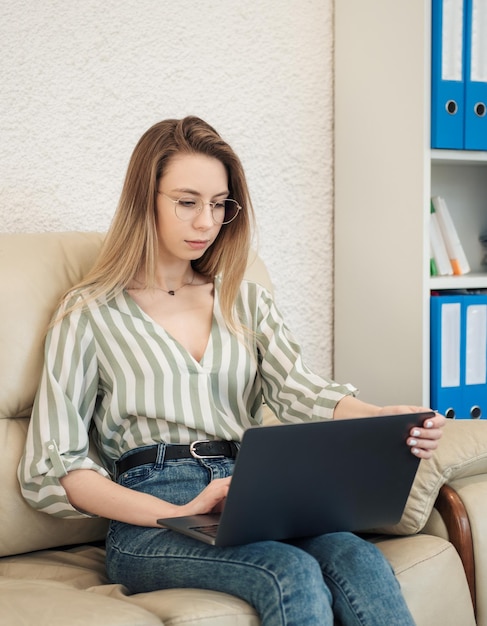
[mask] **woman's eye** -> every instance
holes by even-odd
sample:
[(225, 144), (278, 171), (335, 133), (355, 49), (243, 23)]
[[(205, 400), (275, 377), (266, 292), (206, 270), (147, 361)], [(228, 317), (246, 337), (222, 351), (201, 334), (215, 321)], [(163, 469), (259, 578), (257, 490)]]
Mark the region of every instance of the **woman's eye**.
[(219, 210), (224, 210), (225, 208), (225, 201), (218, 201), (214, 203), (213, 202), (214, 209)]
[(196, 207), (196, 201), (191, 199), (180, 199), (178, 202), (179, 205), (184, 208), (188, 208), (191, 209)]

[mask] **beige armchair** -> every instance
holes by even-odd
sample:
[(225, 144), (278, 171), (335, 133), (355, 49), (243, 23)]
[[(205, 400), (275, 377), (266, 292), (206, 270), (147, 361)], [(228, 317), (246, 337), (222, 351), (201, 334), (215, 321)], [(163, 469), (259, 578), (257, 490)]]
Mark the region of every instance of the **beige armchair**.
[[(88, 270), (99, 250), (103, 238), (99, 233), (61, 233), (0, 235), (0, 282), (3, 294), (0, 311), (0, 470), (3, 480), (0, 508), (0, 614), (7, 624), (63, 625), (128, 626), (160, 624), (184, 626), (257, 626), (260, 622), (252, 607), (241, 600), (224, 594), (194, 589), (178, 589), (131, 595), (122, 586), (110, 584), (105, 574), (103, 541), (107, 525), (105, 519), (62, 520), (34, 511), (21, 498), (16, 475), (41, 366), (44, 333), (58, 298)], [(487, 432), (484, 422), (448, 424), (442, 447), (431, 463), (422, 463), (402, 520), (396, 527), (382, 530), (369, 538), (378, 544), (394, 567), (409, 606), (419, 626), (469, 626), (475, 624), (472, 598), (476, 605), (479, 625), (487, 626), (487, 593), (484, 589), (487, 572), (486, 530), (487, 464)], [(254, 255), (249, 261), (248, 275), (270, 287), (269, 277), (259, 257)], [(448, 483), (435, 509), (434, 505), (441, 488)], [(463, 562), (453, 544), (461, 551)]]

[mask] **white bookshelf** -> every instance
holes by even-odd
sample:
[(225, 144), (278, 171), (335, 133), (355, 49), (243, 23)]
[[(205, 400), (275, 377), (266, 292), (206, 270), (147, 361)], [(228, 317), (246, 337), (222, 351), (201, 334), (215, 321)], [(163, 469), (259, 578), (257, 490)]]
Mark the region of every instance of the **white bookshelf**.
[[(336, 380), (352, 382), (360, 388), (362, 399), (383, 404), (403, 402), (429, 405), (429, 298), (431, 289), (487, 288), (487, 270), (481, 265), (482, 252), (478, 237), (487, 227), (487, 153), (430, 149), (430, 54), (431, 10), (429, 1), (392, 2), (385, 0), (341, 0), (335, 4), (335, 241), (334, 376)], [(429, 277), (429, 208), (431, 195), (442, 195), (446, 199), (473, 272), (461, 277)]]
[(473, 272), (460, 277), (454, 276), (440, 276), (431, 278), (430, 283), (431, 290), (469, 289), (487, 289), (487, 273)]
[(449, 150), (432, 149), (430, 152), (430, 158), (432, 163), (446, 163), (465, 164), (469, 165), (472, 164), (487, 165), (487, 152), (473, 151)]

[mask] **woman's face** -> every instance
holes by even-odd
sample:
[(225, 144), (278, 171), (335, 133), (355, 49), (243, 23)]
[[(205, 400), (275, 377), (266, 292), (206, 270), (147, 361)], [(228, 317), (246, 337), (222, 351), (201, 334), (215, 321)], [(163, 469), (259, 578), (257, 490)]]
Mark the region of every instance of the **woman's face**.
[[(214, 222), (209, 203), (228, 198), (228, 179), (225, 167), (219, 160), (200, 154), (182, 154), (173, 158), (168, 164), (163, 175), (159, 181), (157, 199), (157, 232), (160, 254), (167, 260), (194, 260), (200, 258), (215, 240), (222, 226)], [(176, 214), (174, 201), (184, 199), (185, 212), (179, 211), (185, 219), (180, 219)], [(189, 209), (193, 201), (203, 202), (203, 208), (199, 214)]]

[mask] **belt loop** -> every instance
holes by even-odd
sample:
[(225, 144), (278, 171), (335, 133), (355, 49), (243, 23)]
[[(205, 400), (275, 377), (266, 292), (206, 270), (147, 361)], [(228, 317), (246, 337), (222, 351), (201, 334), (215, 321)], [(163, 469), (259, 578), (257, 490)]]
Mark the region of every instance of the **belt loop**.
[(163, 467), (165, 455), (166, 448), (166, 444), (161, 442), (158, 446), (156, 459), (154, 468), (159, 470)]

